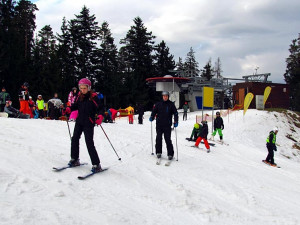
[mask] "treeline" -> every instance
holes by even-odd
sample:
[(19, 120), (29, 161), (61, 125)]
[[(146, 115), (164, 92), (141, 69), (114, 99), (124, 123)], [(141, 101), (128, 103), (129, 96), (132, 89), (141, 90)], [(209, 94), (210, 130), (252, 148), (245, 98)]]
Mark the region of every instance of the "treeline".
[(142, 19), (138, 17), (134, 18), (133, 23), (125, 37), (120, 40), (120, 46), (119, 50), (114, 41), (108, 22), (104, 21), (100, 26), (96, 20), (95, 15), (91, 15), (89, 9), (84, 6), (79, 14), (70, 20), (62, 19), (61, 34), (54, 34), (50, 25), (45, 26), (34, 36), (36, 18), (35, 13), (38, 9), (36, 5), (26, 0), (21, 0), (16, 3), (11, 0), (1, 0), (0, 5), (0, 84), (5, 87), (16, 99), (18, 90), (23, 82), (28, 82), (30, 86), (30, 93), (34, 97), (40, 94), (46, 99), (51, 98), (56, 91), (62, 100), (66, 100), (68, 92), (76, 85), (79, 79), (86, 77), (92, 80), (95, 91), (100, 91), (105, 97), (106, 103), (111, 107), (123, 107), (129, 104), (140, 103), (151, 107), (158, 97), (154, 89), (149, 88), (145, 82), (146, 78), (168, 75), (175, 67), (185, 76), (192, 77), (201, 75), (210, 79), (213, 75), (213, 68), (210, 59), (203, 70), (199, 71), (192, 47), (186, 57), (185, 62), (181, 59), (176, 63), (165, 42), (155, 43), (155, 37), (144, 25)]
[(286, 60), (286, 71), (284, 75), (285, 80), (290, 86), (290, 90), (291, 108), (292, 110), (296, 110), (300, 112), (300, 34), (299, 32), (298, 38), (294, 39), (290, 45), (289, 51), (290, 53), (289, 57)]

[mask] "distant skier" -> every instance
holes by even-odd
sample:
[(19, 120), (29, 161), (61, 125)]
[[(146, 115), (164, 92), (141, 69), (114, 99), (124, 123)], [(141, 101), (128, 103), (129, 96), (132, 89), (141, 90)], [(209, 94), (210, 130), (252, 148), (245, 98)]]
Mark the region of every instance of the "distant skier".
[(222, 130), (224, 129), (224, 125), (222, 117), (220, 116), (220, 112), (216, 112), (216, 118), (214, 120), (214, 133), (213, 131), (211, 139), (214, 140), (214, 137), (218, 131), (218, 133), (220, 138), (220, 140), (223, 144), (223, 137)]
[(156, 116), (156, 130), (157, 134), (156, 139), (156, 146), (155, 144), (157, 158), (161, 158), (162, 150), (162, 136), (164, 133), (164, 137), (167, 147), (168, 160), (172, 160), (174, 155), (173, 145), (171, 139), (171, 134), (172, 118), (174, 114), (174, 127), (178, 127), (178, 113), (174, 103), (169, 100), (169, 92), (164, 91), (162, 94), (163, 100), (155, 104), (152, 112), (150, 118), (149, 116), (149, 121), (152, 122)]
[(130, 106), (125, 109), (128, 114), (128, 116), (129, 124), (133, 124), (134, 110), (134, 109), (131, 105), (131, 104), (128, 105)]
[(184, 113), (183, 114), (183, 121), (186, 120), (187, 120), (187, 114), (189, 107), (187, 102), (185, 102), (185, 104), (183, 106)]
[(30, 118), (30, 115), (24, 114), (10, 105), (13, 103), (9, 100), (5, 102), (7, 103), (6, 104), (4, 108), (4, 112), (6, 112), (7, 113), (9, 117), (17, 118), (28, 119)]
[(21, 89), (19, 91), (19, 96), (20, 108), (20, 112), (24, 113), (22, 114), (26, 114), (30, 115), (31, 118), (33, 118), (33, 115), (31, 109), (30, 110), (28, 99), (29, 101), (29, 92), (28, 87), (29, 89), (29, 85), (26, 81), (21, 87)]
[(74, 105), (74, 103), (78, 96), (78, 92), (76, 87), (73, 87), (71, 92), (69, 93), (68, 98), (68, 104), (70, 107), (73, 103)]
[(2, 87), (2, 91), (0, 93), (0, 112), (3, 112), (4, 110), (5, 104), (6, 106), (6, 101), (9, 101), (10, 100), (10, 96), (9, 93), (6, 92), (6, 88), (4, 87)]
[(204, 143), (208, 153), (210, 152), (210, 147), (207, 140), (208, 130), (208, 128), (207, 121), (202, 121), (202, 126), (200, 134), (196, 141), (195, 146), (196, 147), (198, 147), (201, 141), (203, 140)]
[(138, 124), (143, 124), (144, 109), (143, 105), (142, 104), (138, 104), (137, 110), (138, 116)]
[(202, 125), (198, 123), (195, 123), (190, 137), (189, 140), (190, 141), (196, 141), (200, 134), (201, 133)]
[(24, 82), (24, 83), (21, 87), (19, 91), (19, 97), (22, 98), (27, 101), (29, 100), (29, 92), (28, 87), (29, 89), (29, 84), (26, 82)]
[(269, 135), (266, 141), (267, 142), (266, 145), (268, 150), (268, 154), (266, 158), (265, 162), (269, 163), (271, 166), (275, 166), (278, 164), (274, 163), (274, 152), (272, 151), (277, 151), (276, 142), (276, 136), (278, 132), (278, 128), (276, 127), (274, 127), (272, 131), (270, 131)]
[(43, 99), (42, 95), (38, 95), (38, 98), (36, 102), (36, 105), (39, 112), (39, 118), (42, 118), (40, 119), (44, 118), (44, 115), (45, 103)]
[[(91, 91), (91, 82), (88, 78), (83, 78), (78, 83), (80, 91), (79, 96), (72, 106), (71, 105), (71, 110), (78, 110), (78, 116), (75, 125), (72, 139), (71, 144), (71, 159), (69, 162), (70, 166), (80, 166), (79, 155), (79, 142), (82, 132), (84, 132), (85, 139), (89, 155), (91, 159), (92, 165), (92, 172), (98, 172), (102, 171), (98, 154), (94, 145), (94, 139), (93, 141), (95, 123), (100, 125), (103, 119), (103, 108), (97, 95), (97, 94)], [(95, 120), (96, 113), (99, 115), (97, 120)]]
[(48, 102), (48, 115), (52, 121), (53, 119), (58, 120), (61, 115), (61, 108), (63, 108), (63, 104), (61, 100), (58, 98), (58, 94), (56, 93), (55, 93), (53, 98), (51, 98)]
[(116, 117), (118, 117), (120, 114), (118, 111), (112, 108), (110, 108), (109, 110), (108, 108), (107, 114), (104, 120), (105, 123), (113, 123), (115, 121)]

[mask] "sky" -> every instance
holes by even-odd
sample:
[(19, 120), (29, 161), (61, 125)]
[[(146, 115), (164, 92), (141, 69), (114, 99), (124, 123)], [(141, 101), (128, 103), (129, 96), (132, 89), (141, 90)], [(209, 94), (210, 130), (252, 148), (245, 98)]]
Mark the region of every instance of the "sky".
[(180, 56), (184, 60), (191, 47), (195, 50), (196, 59), (201, 70), (210, 59), (213, 66), (219, 56), (222, 66), (222, 75), (227, 78), (241, 78), (246, 75), (271, 73), (269, 80), (275, 83), (285, 83), (283, 75), (286, 69), (286, 59), (289, 55), (289, 47), (293, 39), (297, 39), (300, 32), (300, 1), (294, 0), (283, 1), (277, 0), (225, 0), (221, 1), (215, 0), (188, 0), (184, 1), (176, 0), (122, 0), (39, 0), (34, 2), (39, 9), (36, 13), (37, 32), (46, 25), (50, 25), (55, 33), (60, 33), (63, 16), (68, 20), (74, 19), (80, 12), (84, 5), (90, 9), (90, 15), (94, 14), (99, 25), (107, 21), (118, 48), (120, 39), (125, 37), (130, 27), (134, 25), (133, 19), (138, 16), (142, 19), (146, 28), (156, 36), (155, 42), (157, 44), (164, 40), (177, 63)]

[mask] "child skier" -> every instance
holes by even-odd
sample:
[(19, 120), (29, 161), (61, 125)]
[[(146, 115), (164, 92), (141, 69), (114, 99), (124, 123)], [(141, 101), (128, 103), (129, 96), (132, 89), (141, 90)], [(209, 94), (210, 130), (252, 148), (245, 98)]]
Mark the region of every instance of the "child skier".
[(103, 115), (99, 115), (102, 119), (95, 120), (95, 116), (100, 113), (99, 112), (103, 108), (97, 96), (98, 95), (91, 90), (91, 81), (86, 78), (82, 78), (78, 83), (80, 91), (79, 96), (71, 107), (71, 111), (78, 110), (78, 116), (75, 125), (72, 139), (71, 144), (71, 159), (69, 163), (70, 166), (80, 166), (79, 155), (79, 140), (81, 136), (82, 132), (84, 132), (85, 139), (89, 155), (91, 159), (92, 165), (92, 172), (96, 173), (102, 171), (99, 158), (95, 147), (93, 137), (94, 133), (94, 129), (95, 123), (100, 125), (103, 119)]
[(208, 128), (207, 121), (203, 121), (201, 122), (202, 124), (202, 128), (199, 136), (196, 141), (195, 146), (196, 147), (198, 148), (199, 145), (202, 139), (203, 139), (203, 141), (207, 150), (207, 153), (211, 152), (210, 151), (210, 147), (207, 140), (208, 130)]
[(270, 131), (269, 135), (266, 141), (267, 143), (266, 145), (268, 150), (268, 154), (266, 158), (266, 160), (262, 160), (266, 163), (270, 164), (271, 166), (275, 166), (278, 164), (274, 163), (274, 154), (273, 150), (276, 151), (277, 151), (276, 142), (276, 136), (278, 132), (278, 128), (276, 127), (271, 131)]
[(36, 107), (37, 106), (33, 106), (33, 113), (34, 119), (38, 119), (39, 117), (39, 112)]
[(134, 109), (131, 105), (131, 103), (128, 108), (127, 106), (126, 110), (125, 108), (126, 112), (128, 112), (128, 116), (129, 124), (133, 124)]
[(216, 118), (214, 120), (214, 133), (213, 131), (211, 139), (214, 140), (214, 137), (218, 131), (218, 133), (220, 138), (221, 143), (223, 143), (223, 136), (222, 131), (224, 128), (223, 120), (221, 116), (220, 117), (220, 112), (216, 112)]
[(202, 126), (201, 124), (196, 123), (195, 122), (194, 127), (191, 134), (190, 138), (187, 140), (192, 141), (196, 141), (199, 136), (201, 132)]
[(45, 105), (44, 101), (42, 97), (42, 95), (38, 95), (38, 98), (36, 102), (36, 105), (39, 112), (39, 118), (44, 118), (44, 113)]

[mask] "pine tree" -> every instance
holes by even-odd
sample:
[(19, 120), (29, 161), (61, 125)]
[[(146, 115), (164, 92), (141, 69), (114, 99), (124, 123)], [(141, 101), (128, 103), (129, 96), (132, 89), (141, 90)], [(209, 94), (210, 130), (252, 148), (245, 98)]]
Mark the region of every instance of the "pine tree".
[(120, 48), (120, 58), (122, 61), (123, 68), (124, 84), (126, 87), (127, 92), (124, 100), (127, 104), (131, 102), (140, 102), (145, 103), (149, 98), (149, 88), (146, 84), (145, 79), (151, 77), (155, 74), (155, 69), (153, 63), (153, 58), (152, 54), (154, 47), (154, 42), (155, 36), (152, 35), (152, 32), (148, 32), (146, 27), (145, 27), (141, 18), (137, 17), (134, 20), (134, 26), (131, 26), (131, 29), (127, 33), (125, 38), (120, 40), (120, 44), (126, 45)]
[(177, 76), (180, 77), (185, 77), (184, 66), (183, 61), (182, 63), (182, 59), (183, 58), (179, 57), (178, 62), (177, 62), (175, 67), (176, 73)]
[(25, 0), (20, 0), (17, 5), (15, 9), (16, 11), (15, 16), (15, 20), (14, 21), (16, 26), (22, 42), (24, 43), (21, 50), (23, 51), (24, 57), (26, 60), (30, 59), (31, 55), (31, 49), (33, 44), (34, 38), (34, 31), (36, 27), (35, 21), (36, 17), (34, 11), (38, 10), (35, 4), (33, 4), (29, 1)]
[(209, 59), (209, 60), (201, 72), (201, 77), (205, 78), (206, 80), (210, 81), (213, 76), (214, 76), (213, 71), (213, 69), (211, 65), (211, 59)]
[(69, 92), (71, 91), (72, 87), (77, 86), (76, 69), (77, 68), (76, 63), (75, 51), (71, 51), (77, 48), (73, 48), (74, 44), (74, 43), (71, 37), (70, 27), (64, 16), (61, 28), (61, 34), (57, 34), (58, 46), (57, 54), (59, 62), (60, 78), (61, 76), (62, 83), (62, 87), (63, 99), (66, 99)]
[(0, 4), (0, 73), (1, 83), (5, 85), (13, 98), (14, 101), (17, 100), (17, 93), (20, 85), (25, 81), (29, 82), (32, 74), (32, 67), (31, 54), (33, 42), (33, 38), (35, 27), (35, 11), (38, 10), (35, 4), (25, 0), (20, 0), (16, 5), (14, 1), (6, 0), (2, 0)]
[(169, 71), (174, 69), (175, 65), (175, 63), (173, 55), (170, 54), (169, 49), (164, 41), (163, 41), (154, 47), (156, 52), (155, 57), (156, 76), (163, 76), (169, 74), (171, 73)]
[(16, 38), (16, 34), (13, 23), (14, 14), (15, 6), (12, 0), (1, 0), (0, 3), (0, 85), (2, 86), (6, 86), (7, 90), (10, 91), (13, 85), (12, 84), (9, 80), (12, 76), (10, 68), (11, 64), (12, 64), (11, 59), (13, 54), (12, 50), (14, 45), (14, 39)]
[(72, 20), (70, 24), (70, 29), (74, 44), (73, 48), (77, 50), (76, 54), (77, 74), (78, 78), (86, 77), (90, 79), (95, 82), (96, 70), (95, 66), (93, 62), (96, 57), (96, 42), (98, 38), (98, 32), (99, 28), (96, 19), (95, 15), (90, 15), (90, 11), (85, 5), (79, 15), (75, 15), (76, 19)]
[(99, 32), (100, 47), (97, 51), (97, 56), (98, 62), (94, 62), (97, 64), (97, 72), (95, 88), (103, 94), (104, 94), (105, 100), (113, 107), (119, 107), (119, 96), (120, 78), (118, 72), (118, 51), (116, 46), (114, 43), (114, 39), (109, 28), (109, 25), (106, 21), (102, 23)]
[(289, 49), (290, 53), (289, 57), (286, 60), (287, 65), (285, 74), (284, 75), (285, 80), (290, 86), (291, 105), (294, 110), (300, 111), (300, 36), (296, 39), (292, 40), (292, 44), (291, 44)]
[(59, 66), (57, 57), (57, 53), (56, 38), (53, 33), (52, 29), (50, 25), (46, 25), (39, 31), (38, 36), (36, 40), (33, 53), (34, 53), (34, 64), (35, 72), (34, 81), (32, 86), (32, 90), (35, 90), (36, 94), (42, 94), (44, 97), (44, 99), (50, 99), (56, 91), (60, 94), (61, 86), (61, 79), (59, 75)]
[(185, 60), (184, 67), (185, 77), (195, 77), (199, 76), (199, 72), (200, 72), (198, 68), (198, 63), (195, 58), (195, 53), (192, 47), (191, 47), (189, 52)]

